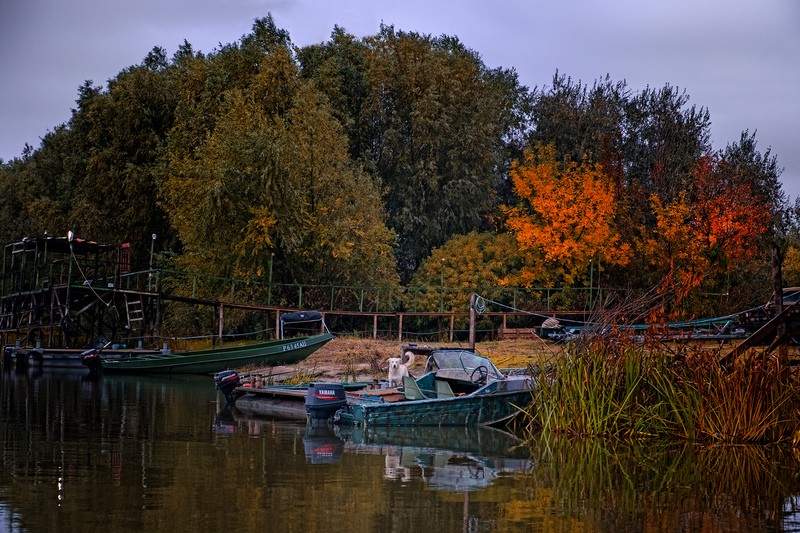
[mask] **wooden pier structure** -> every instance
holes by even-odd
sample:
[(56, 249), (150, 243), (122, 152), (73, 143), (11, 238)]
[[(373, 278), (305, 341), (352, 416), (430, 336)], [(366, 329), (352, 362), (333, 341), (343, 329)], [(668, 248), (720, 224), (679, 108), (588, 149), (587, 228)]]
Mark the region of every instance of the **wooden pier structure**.
[[(263, 312), (263, 335), (279, 333), (280, 314), (299, 310), (295, 308), (195, 298), (161, 292), (153, 281), (156, 271), (152, 269), (132, 271), (132, 250), (130, 245), (109, 245), (81, 239), (46, 236), (21, 239), (4, 247), (0, 283), (0, 346), (46, 347), (52, 349), (82, 349), (96, 345), (101, 339), (125, 344), (129, 347), (157, 349), (164, 339), (161, 335), (162, 319), (166, 305), (183, 304), (209, 308), (213, 314), (207, 333), (213, 332), (214, 342), (223, 343), (225, 338), (225, 312), (231, 309)], [(414, 341), (413, 325), (422, 319), (438, 324), (439, 337), (444, 341), (463, 340), (465, 324), (474, 322), (473, 309), (457, 312), (358, 311), (329, 309), (321, 311), (326, 318), (350, 325), (349, 331), (374, 338), (394, 338), (399, 342)], [(721, 362), (727, 363), (755, 345), (769, 345), (800, 338), (800, 306), (791, 305), (777, 315), (765, 306), (741, 322), (752, 335), (721, 358)], [(543, 335), (545, 319), (552, 317), (567, 323), (579, 323), (589, 319), (589, 312), (548, 310), (537, 313), (510, 311), (481, 313), (486, 328), (481, 334), (492, 339), (533, 338)], [(476, 332), (469, 330), (471, 344)], [(149, 263), (139, 257), (138, 265)]]
[[(295, 308), (222, 301), (168, 294), (160, 291), (153, 281), (156, 271), (152, 269), (132, 271), (132, 247), (124, 243), (120, 247), (71, 237), (46, 236), (21, 239), (4, 247), (0, 283), (0, 346), (46, 347), (52, 349), (78, 349), (96, 345), (100, 339), (128, 344), (128, 348), (141, 347), (142, 339), (147, 339), (145, 348), (157, 349), (162, 341), (161, 328), (165, 305), (173, 303), (207, 307), (214, 313), (206, 332), (214, 334), (214, 342), (223, 342), (226, 310), (234, 309), (264, 312), (264, 331), (277, 335), (281, 314), (299, 310)], [(470, 318), (470, 312), (359, 311), (330, 309), (321, 311), (325, 317), (354, 325), (353, 330), (363, 336), (396, 338), (400, 342), (414, 339), (413, 324), (420, 320), (436, 321), (442, 336), (452, 343)], [(517, 327), (507, 327), (508, 320), (531, 322), (530, 312), (483, 312), (490, 321), (489, 335), (494, 338), (517, 334)], [(547, 312), (546, 317), (586, 320), (586, 312)], [(527, 335), (533, 335), (534, 328), (528, 326)], [(139, 264), (148, 264), (140, 259)]]

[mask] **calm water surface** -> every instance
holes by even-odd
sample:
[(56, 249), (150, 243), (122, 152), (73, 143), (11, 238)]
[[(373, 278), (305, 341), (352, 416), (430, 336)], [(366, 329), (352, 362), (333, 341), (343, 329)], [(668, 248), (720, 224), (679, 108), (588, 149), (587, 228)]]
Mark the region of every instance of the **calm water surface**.
[(798, 450), (779, 447), (699, 447), (670, 443), (629, 444), (544, 438), (523, 446), (511, 435), (495, 431), (439, 430), (334, 431), (327, 428), (312, 430), (293, 422), (248, 418), (227, 410), (210, 377), (151, 378), (107, 376), (91, 381), (78, 374), (34, 374), (3, 371), (0, 392), (0, 531), (17, 532), (240, 531), (332, 532), (625, 531), (800, 531)]

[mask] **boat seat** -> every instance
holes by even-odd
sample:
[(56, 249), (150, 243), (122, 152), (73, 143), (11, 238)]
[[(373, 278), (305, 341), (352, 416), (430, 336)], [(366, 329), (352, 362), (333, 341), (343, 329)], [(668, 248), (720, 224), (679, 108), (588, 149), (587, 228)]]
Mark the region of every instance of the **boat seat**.
[(450, 385), (447, 381), (438, 379), (435, 381), (437, 397), (440, 398), (454, 397), (455, 395)]
[(413, 377), (409, 376), (403, 376), (403, 386), (405, 398), (408, 400), (414, 400), (425, 399), (427, 398), (421, 390), (418, 385), (416, 381)]

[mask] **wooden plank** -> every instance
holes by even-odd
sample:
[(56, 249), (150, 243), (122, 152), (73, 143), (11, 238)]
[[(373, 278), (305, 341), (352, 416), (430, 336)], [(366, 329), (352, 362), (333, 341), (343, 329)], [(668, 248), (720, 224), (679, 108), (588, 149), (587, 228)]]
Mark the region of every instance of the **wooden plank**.
[(500, 339), (512, 339), (529, 338), (533, 339), (538, 337), (535, 328), (505, 328), (500, 330)]
[[(787, 320), (793, 317), (798, 310), (795, 304), (790, 304), (784, 308), (782, 312), (778, 314), (726, 354), (720, 357), (719, 362), (724, 365), (730, 363), (749, 349), (759, 344), (772, 335), (776, 334), (779, 325), (786, 324)], [(773, 342), (773, 346), (778, 343)], [(777, 342), (782, 339), (776, 339)]]

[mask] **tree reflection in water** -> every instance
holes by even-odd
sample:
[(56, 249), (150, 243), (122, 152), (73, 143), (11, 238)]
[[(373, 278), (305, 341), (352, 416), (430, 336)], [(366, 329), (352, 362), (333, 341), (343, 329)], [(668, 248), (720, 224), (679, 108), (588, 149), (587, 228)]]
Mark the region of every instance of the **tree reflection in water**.
[(797, 523), (798, 467), (800, 463), (797, 450), (779, 446), (700, 445), (659, 441), (648, 441), (629, 443), (599, 439), (575, 440), (547, 435), (540, 435), (528, 445), (539, 466), (537, 474), (528, 478), (533, 494), (553, 499), (555, 511), (593, 523), (599, 530), (627, 531), (631, 530), (732, 531), (781, 530), (786, 522)]
[(387, 428), (310, 431), (301, 423), (240, 417), (227, 411), (210, 378), (184, 379), (117, 377), (89, 381), (63, 376), (29, 376), (2, 372), (0, 387), (0, 448), (4, 462), (0, 472), (0, 531), (144, 531), (209, 530), (327, 532), (348, 531), (741, 531), (798, 529), (798, 455), (794, 448), (780, 447), (682, 445), (659, 441), (570, 440), (541, 434), (525, 444), (509, 433), (473, 428)]

